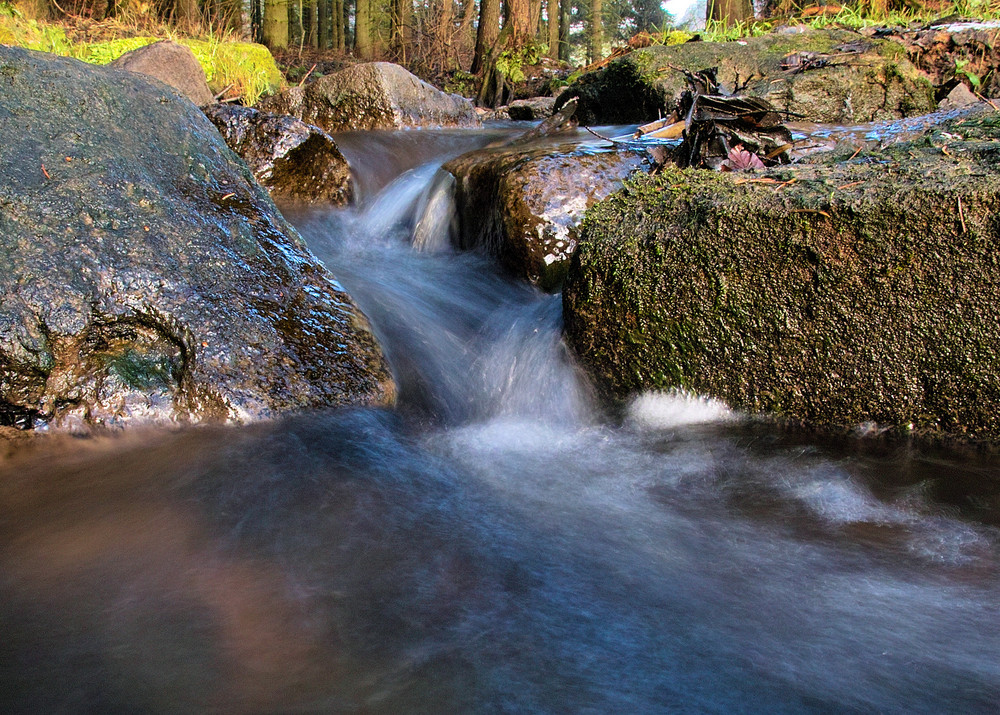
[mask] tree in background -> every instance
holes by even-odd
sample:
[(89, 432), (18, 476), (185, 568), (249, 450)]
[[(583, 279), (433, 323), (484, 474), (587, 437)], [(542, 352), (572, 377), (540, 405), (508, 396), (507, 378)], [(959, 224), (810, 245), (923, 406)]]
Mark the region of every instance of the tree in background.
[(706, 11), (706, 21), (711, 22), (717, 22), (727, 25), (752, 20), (754, 16), (752, 0), (708, 0)]
[(288, 11), (287, 0), (264, 0), (263, 5), (262, 40), (271, 48), (283, 48), (288, 46)]
[(587, 29), (587, 57), (590, 64), (598, 61), (604, 57), (603, 46), (604, 37), (603, 26), (603, 0), (590, 0), (591, 3), (587, 14), (588, 18)]
[(469, 72), (477, 75), (483, 71), (486, 58), (496, 44), (500, 33), (499, 23), (500, 19), (500, 0), (480, 0), (479, 20), (473, 61)]

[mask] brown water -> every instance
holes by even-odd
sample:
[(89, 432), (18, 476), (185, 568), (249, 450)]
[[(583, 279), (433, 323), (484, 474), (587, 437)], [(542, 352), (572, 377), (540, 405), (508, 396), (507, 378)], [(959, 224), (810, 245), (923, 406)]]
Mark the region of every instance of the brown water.
[[(383, 339), (403, 390), (399, 409), (315, 412), (263, 426), (135, 433), (101, 440), (59, 439), (20, 450), (0, 463), (0, 706), (3, 712), (230, 712), (521, 713), (788, 712), (991, 713), (1000, 707), (1000, 464), (995, 458), (853, 439), (825, 441), (775, 432), (707, 401), (658, 394), (640, 397), (622, 423), (601, 417), (560, 342), (560, 300), (509, 282), (481, 257), (410, 248), (409, 237), (417, 225), (447, 226), (447, 201), (430, 199), (441, 152), (385, 188), (356, 209), (293, 215), (311, 247), (358, 299)], [(382, 149), (358, 146), (390, 175), (402, 170), (390, 136)]]

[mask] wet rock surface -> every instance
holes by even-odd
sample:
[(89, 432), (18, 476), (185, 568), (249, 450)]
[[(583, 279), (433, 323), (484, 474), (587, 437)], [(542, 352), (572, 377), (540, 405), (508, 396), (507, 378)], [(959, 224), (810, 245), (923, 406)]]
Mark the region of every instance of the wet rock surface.
[(135, 74), (0, 46), (0, 132), (5, 137), (0, 163), (0, 253), (5, 266), (0, 282), (0, 425), (60, 428), (211, 419), (249, 421), (304, 408), (349, 404), (386, 404), (395, 392), (386, 364), (365, 319), (330, 274), (314, 258), (205, 117), (173, 90)]
[(833, 123), (856, 123), (897, 118), (932, 111), (936, 105), (932, 84), (907, 58), (905, 49), (897, 43), (842, 30), (818, 30), (792, 35), (775, 34), (724, 43), (693, 42), (672, 46), (654, 46), (637, 50), (599, 70), (583, 76), (560, 96), (556, 108), (573, 96), (580, 98), (578, 115), (582, 124), (623, 124), (649, 122), (674, 111), (686, 84), (683, 70), (694, 72), (718, 66), (718, 78), (725, 94), (745, 87), (744, 95), (766, 99), (780, 111), (791, 113), (798, 120)]
[(354, 65), (330, 75), (326, 75), (303, 87), (294, 87), (264, 100), (257, 107), (263, 111), (291, 115), (330, 132), (370, 129), (391, 129), (411, 127), (479, 127), (479, 121), (471, 100), (441, 91), (397, 65), (385, 61)]
[(1000, 233), (1000, 119), (992, 113), (945, 124), (912, 141), (853, 154), (849, 147), (805, 164), (746, 174), (724, 174), (703, 170), (664, 169), (656, 178), (640, 178), (590, 211), (564, 289), (565, 326), (569, 341), (605, 396), (614, 401), (646, 388), (682, 389), (717, 397), (740, 409), (820, 426), (852, 426), (869, 423), (930, 434), (995, 441), (1000, 439), (1000, 332), (1000, 284), (995, 280), (1000, 263), (995, 247)]
[(556, 98), (552, 97), (537, 97), (532, 99), (516, 100), (510, 103), (507, 108), (507, 114), (511, 120), (520, 121), (527, 121), (540, 120), (544, 119), (552, 114), (555, 106)]
[(529, 144), (480, 150), (466, 154), (445, 164), (444, 169), (456, 177), (455, 193), (460, 225), (460, 248), (480, 250), (495, 255), (511, 273), (548, 290), (560, 285), (577, 244), (579, 225), (587, 208), (616, 191), (629, 176), (649, 168), (648, 154), (641, 149), (564, 146), (533, 146)]
[(334, 205), (347, 205), (354, 195), (349, 165), (330, 135), (293, 117), (270, 114), (246, 107), (226, 104), (215, 104), (205, 108), (205, 114), (219, 130), (226, 142), (250, 167), (256, 180), (267, 189), (273, 198), (311, 203), (328, 202)]
[(153, 77), (176, 89), (198, 106), (204, 106), (213, 102), (213, 94), (210, 89), (203, 69), (190, 48), (170, 41), (160, 41), (125, 53), (111, 63), (112, 67), (142, 74)]

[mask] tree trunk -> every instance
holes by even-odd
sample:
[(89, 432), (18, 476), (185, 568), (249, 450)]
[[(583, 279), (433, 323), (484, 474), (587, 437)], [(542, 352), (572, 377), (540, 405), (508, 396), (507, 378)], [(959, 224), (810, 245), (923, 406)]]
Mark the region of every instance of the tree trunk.
[(319, 6), (322, 0), (310, 0), (310, 16), (309, 39), (309, 44), (314, 48), (319, 48)]
[(531, 36), (534, 40), (540, 37), (541, 29), (541, 20), (542, 0), (530, 0), (529, 7), (529, 23)]
[(481, 0), (480, 7), (479, 23), (473, 61), (470, 71), (474, 74), (479, 74), (484, 68), (485, 61), (487, 56), (493, 48), (499, 35), (500, 0)]
[(710, 22), (719, 22), (726, 25), (739, 23), (754, 19), (752, 0), (708, 0), (706, 11), (706, 19)]
[(288, 46), (288, 10), (286, 0), (264, 0), (264, 8), (263, 29), (264, 43), (271, 48), (283, 48)]
[(342, 52), (346, 51), (346, 29), (344, 0), (333, 0), (333, 9), (331, 21), (331, 43), (333, 48)]
[(591, 0), (590, 14), (588, 26), (588, 62), (591, 63), (597, 62), (603, 58), (603, 24), (602, 20), (603, 4), (602, 0)]
[(200, 24), (201, 18), (198, 2), (198, 0), (176, 0), (174, 17), (176, 26), (181, 29), (190, 32), (196, 30)]
[(547, 0), (546, 10), (547, 18), (547, 42), (548, 46), (547, 57), (554, 59), (559, 59), (560, 19), (560, 4), (559, 0)]
[(569, 41), (571, 9), (573, 0), (560, 0), (559, 25), (559, 60), (566, 62), (570, 62), (570, 45)]
[(329, 25), (331, 5), (330, 0), (316, 0), (317, 4), (317, 20), (318, 42), (319, 47), (324, 50), (330, 48), (330, 36)]
[(507, 20), (511, 26), (511, 36), (505, 44), (509, 47), (519, 47), (524, 45), (528, 40), (534, 36), (534, 30), (531, 24), (531, 0), (507, 0), (508, 15)]
[(355, 55), (360, 59), (364, 61), (370, 61), (373, 57), (373, 45), (371, 35), (371, 0), (357, 0), (356, 4), (355, 19), (355, 36), (354, 47)]

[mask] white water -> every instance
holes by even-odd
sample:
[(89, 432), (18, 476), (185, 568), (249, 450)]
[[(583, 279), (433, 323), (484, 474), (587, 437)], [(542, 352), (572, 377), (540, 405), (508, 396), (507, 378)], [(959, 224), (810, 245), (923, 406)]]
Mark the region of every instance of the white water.
[[(993, 459), (930, 454), (914, 447), (812, 442), (755, 425), (714, 402), (682, 395), (640, 395), (620, 425), (601, 416), (560, 341), (560, 300), (504, 279), (482, 256), (452, 254), (440, 236), (423, 238), (427, 251), (411, 249), (409, 237), (421, 225), (448, 226), (445, 194), (431, 195), (436, 159), (426, 156), (409, 167), (384, 159), (381, 195), (369, 192), (361, 208), (294, 215), (308, 243), (362, 305), (386, 347), (403, 393), (397, 412), (355, 410), (306, 415), (274, 425), (130, 436), (7, 461), (0, 484), (0, 706), (18, 712), (539, 712), (543, 713), (776, 712), (989, 713), (1000, 707), (1000, 537), (1000, 469)], [(370, 165), (401, 150), (385, 135), (375, 146), (361, 146)], [(393, 184), (390, 174), (413, 170)]]

